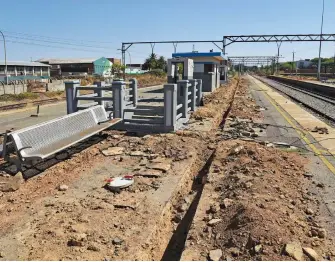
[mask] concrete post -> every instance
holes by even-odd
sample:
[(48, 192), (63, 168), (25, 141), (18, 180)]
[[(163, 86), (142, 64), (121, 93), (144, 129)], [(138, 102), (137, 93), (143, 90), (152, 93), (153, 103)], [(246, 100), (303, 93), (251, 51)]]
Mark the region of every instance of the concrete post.
[(191, 86), (190, 84), (191, 98), (191, 111), (195, 111), (196, 109), (196, 95), (198, 94), (196, 94), (198, 82), (196, 81), (198, 80), (192, 79), (190, 81), (189, 79)]
[(137, 79), (134, 78), (129, 80), (131, 84), (130, 84), (129, 88), (131, 89), (131, 94), (133, 95), (132, 99), (133, 103), (133, 106), (136, 107), (138, 102), (138, 84)]
[[(105, 94), (104, 90), (100, 89), (97, 89), (96, 91), (97, 97), (104, 97), (104, 92)], [(97, 85), (97, 87), (101, 87), (100, 88), (104, 86), (105, 86), (105, 82), (103, 81), (97, 81), (93, 83), (95, 84), (93, 85)], [(105, 101), (100, 100), (99, 102), (98, 100), (98, 104), (100, 105), (103, 105), (105, 108)]]
[(198, 83), (197, 88), (196, 97), (197, 95), (197, 103), (196, 101), (197, 106), (200, 106), (202, 99), (202, 79), (196, 79), (197, 83)]
[(67, 114), (69, 114), (73, 113), (77, 111), (76, 96), (77, 88), (79, 85), (79, 80), (75, 80), (71, 81), (68, 81), (64, 82), (65, 84), (66, 97), (67, 109)]
[(177, 107), (177, 85), (175, 84), (165, 84), (164, 87), (164, 125), (166, 129), (170, 130), (175, 130), (176, 123)]
[(181, 102), (183, 106), (182, 107), (181, 109), (182, 113), (182, 118), (186, 118), (187, 117), (188, 109), (188, 92), (189, 80), (179, 80), (178, 82), (180, 89)]
[(114, 81), (112, 82), (113, 100), (113, 117), (116, 118), (123, 118), (124, 109), (125, 105), (125, 82), (123, 81)]

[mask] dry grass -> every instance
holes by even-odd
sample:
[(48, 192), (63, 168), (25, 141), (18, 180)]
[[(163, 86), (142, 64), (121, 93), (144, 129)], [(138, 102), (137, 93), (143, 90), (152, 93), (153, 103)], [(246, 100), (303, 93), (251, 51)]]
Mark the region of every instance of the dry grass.
[(128, 80), (132, 78), (136, 78), (138, 82), (138, 86), (141, 87), (145, 87), (149, 86), (160, 85), (166, 83), (167, 83), (167, 79), (166, 75), (162, 76), (158, 76), (150, 74), (146, 73), (148, 74), (145, 74), (133, 76), (128, 75), (126, 78)]
[(39, 98), (39, 94), (38, 93), (26, 92), (25, 93), (17, 94), (9, 94), (1, 95), (0, 98), (0, 102), (18, 101), (27, 100), (34, 100)]
[(50, 92), (46, 92), (45, 95), (50, 98), (55, 98), (64, 97), (65, 95), (65, 91), (48, 91)]

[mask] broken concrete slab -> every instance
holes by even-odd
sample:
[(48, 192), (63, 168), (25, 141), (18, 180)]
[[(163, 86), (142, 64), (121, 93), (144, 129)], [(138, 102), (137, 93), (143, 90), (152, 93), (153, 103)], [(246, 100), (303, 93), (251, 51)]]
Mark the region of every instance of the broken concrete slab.
[(171, 165), (170, 163), (148, 163), (146, 167), (150, 169), (160, 170), (164, 172), (167, 172), (169, 169), (170, 171)]
[(124, 147), (111, 147), (107, 149), (105, 149), (101, 151), (103, 155), (108, 156), (114, 156), (123, 154), (125, 149)]

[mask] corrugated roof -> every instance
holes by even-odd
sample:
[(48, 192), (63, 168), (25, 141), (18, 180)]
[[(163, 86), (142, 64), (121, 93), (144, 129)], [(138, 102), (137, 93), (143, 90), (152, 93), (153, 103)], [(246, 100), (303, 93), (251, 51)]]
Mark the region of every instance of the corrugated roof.
[(72, 64), (89, 63), (93, 63), (98, 58), (85, 58), (67, 59), (57, 59), (47, 58), (44, 58), (37, 60), (37, 62), (48, 63), (51, 65), (64, 64)]
[[(7, 66), (27, 66), (44, 67), (48, 67), (50, 66), (39, 62), (34, 62), (18, 61), (7, 61)], [(5, 66), (5, 61), (0, 61), (0, 66)]]

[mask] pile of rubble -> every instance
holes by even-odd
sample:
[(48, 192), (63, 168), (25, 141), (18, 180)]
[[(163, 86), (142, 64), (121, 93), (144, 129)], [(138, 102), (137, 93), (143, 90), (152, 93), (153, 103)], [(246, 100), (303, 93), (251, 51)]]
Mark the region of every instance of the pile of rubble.
[(226, 119), (226, 124), (222, 131), (223, 131), (222, 134), (221, 138), (225, 140), (243, 138), (255, 138), (260, 136), (260, 133), (264, 132), (267, 126), (259, 121), (254, 121), (250, 119), (244, 119), (237, 117), (230, 117)]
[(213, 260), (306, 260), (333, 259), (335, 255), (334, 243), (329, 240), (326, 229), (322, 227), (318, 221), (319, 210), (318, 206), (319, 200), (309, 188), (310, 176), (305, 176), (304, 169), (304, 158), (292, 153), (284, 152), (255, 143), (232, 141), (224, 141), (219, 145), (213, 162), (209, 172), (207, 190), (215, 192), (207, 205), (203, 219), (193, 226), (188, 237), (187, 246), (192, 247), (192, 251), (198, 253), (198, 257), (191, 257), (198, 260), (208, 259)]

